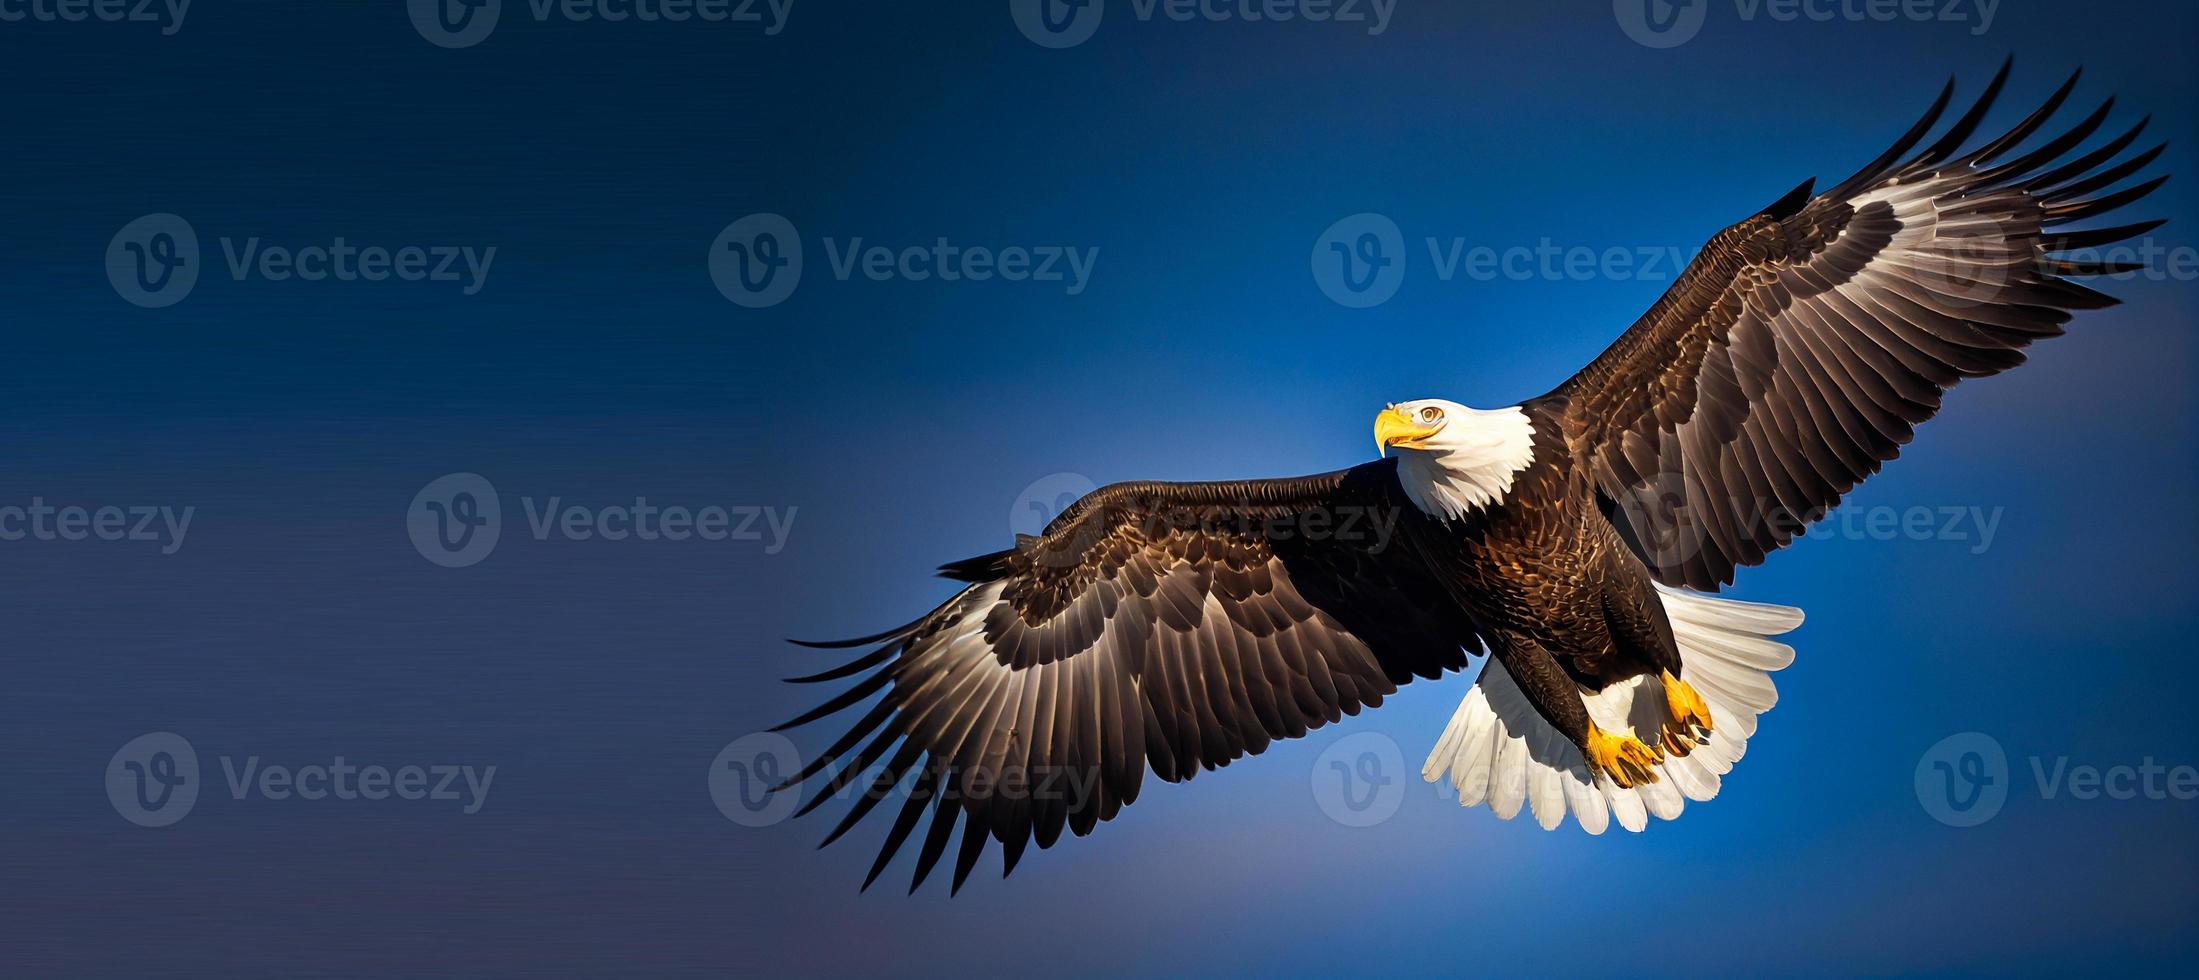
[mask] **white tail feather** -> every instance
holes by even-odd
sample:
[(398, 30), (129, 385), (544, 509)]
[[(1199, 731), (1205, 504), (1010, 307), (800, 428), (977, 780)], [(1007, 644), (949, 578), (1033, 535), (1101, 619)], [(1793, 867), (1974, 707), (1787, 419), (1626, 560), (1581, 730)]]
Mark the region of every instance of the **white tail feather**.
[[(1586, 832), (1600, 835), (1614, 817), (1628, 831), (1644, 830), (1649, 816), (1677, 819), (1688, 800), (1711, 800), (1755, 732), (1757, 716), (1772, 707), (1778, 695), (1769, 675), (1793, 662), (1793, 648), (1768, 638), (1792, 630), (1803, 621), (1800, 609), (1719, 598), (1659, 585), (1658, 589), (1682, 656), (1681, 679), (1694, 686), (1710, 710), (1715, 727), (1709, 741), (1684, 757), (1670, 755), (1656, 767), (1658, 782), (1624, 790), (1606, 778), (1592, 779), (1579, 750), (1538, 715), (1505, 668), (1491, 657), (1475, 685), (1458, 708), (1423, 767), (1423, 778), (1432, 783), (1448, 774), (1464, 807), (1486, 802), (1499, 817), (1509, 819), (1526, 806), (1544, 829), (1555, 829), (1569, 812)], [(1662, 680), (1647, 674), (1582, 695), (1595, 725), (1612, 733), (1628, 732), (1652, 746), (1660, 739), (1667, 711)]]

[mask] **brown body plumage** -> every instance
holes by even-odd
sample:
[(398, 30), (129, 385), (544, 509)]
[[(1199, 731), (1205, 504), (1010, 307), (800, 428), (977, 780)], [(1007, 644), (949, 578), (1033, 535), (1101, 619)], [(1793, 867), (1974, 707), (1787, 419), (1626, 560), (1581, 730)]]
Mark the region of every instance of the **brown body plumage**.
[(1522, 405), (1535, 425), (1535, 456), (1504, 500), (1457, 523), (1414, 520), (1411, 538), (1423, 561), (1438, 571), (1452, 598), (1471, 613), (1493, 653), (1504, 661), (1539, 706), (1547, 705), (1559, 729), (1570, 737), (1586, 738), (1588, 719), (1570, 688), (1574, 683), (1594, 691), (1644, 673), (1680, 672), (1682, 660), (1644, 564), (1625, 548), (1615, 528), (1601, 512), (1594, 484), (1574, 462), (1559, 431), (1565, 403), (1547, 399)]

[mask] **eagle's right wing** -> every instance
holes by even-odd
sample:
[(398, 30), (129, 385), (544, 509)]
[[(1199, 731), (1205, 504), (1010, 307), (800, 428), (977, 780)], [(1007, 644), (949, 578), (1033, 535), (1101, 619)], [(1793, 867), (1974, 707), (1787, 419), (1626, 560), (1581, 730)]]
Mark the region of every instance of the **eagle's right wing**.
[(939, 861), (959, 819), (964, 825), (952, 884), (958, 889), (991, 838), (1000, 843), (1010, 871), (1031, 839), (1050, 847), (1065, 827), (1081, 836), (1137, 798), (1145, 771), (1176, 782), (1374, 705), (1408, 680), (1464, 668), (1481, 643), (1476, 629), (1404, 539), (1406, 522), (1422, 520), (1399, 488), (1392, 460), (1299, 479), (1196, 484), (1128, 483), (1097, 489), (1014, 549), (946, 566), (944, 574), (972, 584), (934, 612), (898, 630), (834, 646), (883, 643), (861, 659), (800, 681), (862, 677), (851, 688), (782, 729), (839, 712), (882, 692), (884, 696), (837, 741), (784, 785), (793, 785), (846, 761), (802, 809), (814, 809), (884, 759), (884, 765), (825, 843), (837, 838), (916, 773), (865, 887), (931, 811), (911, 891)]
[(2166, 178), (2115, 189), (2158, 155), (2159, 146), (2117, 162), (2145, 123), (2085, 153), (2076, 150), (2107, 118), (2112, 98), (2066, 132), (2027, 151), (2018, 150), (2072, 92), (2075, 76), (2009, 133), (1957, 156), (2007, 78), (2005, 66), (1976, 104), (1934, 142), (1908, 159), (1946, 107), (1952, 85), (1901, 140), (1851, 178), (1812, 197), (1807, 186), (1714, 237), (1662, 298), (1604, 353), (1563, 386), (1567, 441), (1613, 506), (1614, 517), (1660, 582), (1711, 591), (1732, 580), (1735, 567), (1760, 562), (1897, 453), (1959, 379), (1994, 374), (2021, 363), (2030, 342), (2059, 334), (2071, 311), (2108, 306), (2114, 300), (2071, 280), (2139, 268), (2089, 251), (2145, 233), (2160, 221), (2078, 231), (2062, 228), (2139, 200)]

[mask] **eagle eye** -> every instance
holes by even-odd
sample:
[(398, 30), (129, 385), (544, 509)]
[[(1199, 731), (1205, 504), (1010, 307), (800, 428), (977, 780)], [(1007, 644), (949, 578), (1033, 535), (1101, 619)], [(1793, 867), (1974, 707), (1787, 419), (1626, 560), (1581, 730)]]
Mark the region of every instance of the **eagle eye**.
[(1422, 408), (1420, 415), (1420, 421), (1424, 424), (1431, 424), (1441, 419), (1443, 414), (1441, 409), (1436, 407), (1431, 406)]

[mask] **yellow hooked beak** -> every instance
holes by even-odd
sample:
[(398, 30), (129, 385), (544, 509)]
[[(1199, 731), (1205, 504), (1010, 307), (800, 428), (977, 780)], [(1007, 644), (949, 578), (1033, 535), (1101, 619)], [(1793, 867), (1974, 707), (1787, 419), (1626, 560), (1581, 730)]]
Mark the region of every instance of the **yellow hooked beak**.
[(1391, 405), (1378, 415), (1374, 424), (1374, 434), (1379, 453), (1386, 456), (1387, 447), (1396, 446), (1412, 449), (1424, 448), (1419, 441), (1431, 436), (1441, 429), (1441, 425), (1422, 425), (1398, 407)]

